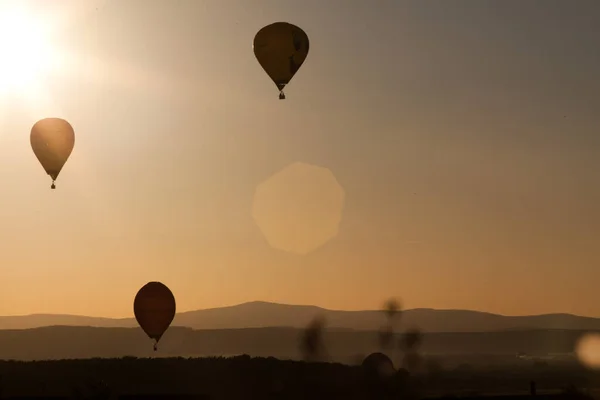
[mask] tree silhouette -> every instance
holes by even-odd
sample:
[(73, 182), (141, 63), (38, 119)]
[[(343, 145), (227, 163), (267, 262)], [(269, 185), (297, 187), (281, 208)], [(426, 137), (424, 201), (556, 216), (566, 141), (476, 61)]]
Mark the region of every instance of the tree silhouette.
[(399, 342), (399, 349), (403, 352), (402, 365), (409, 371), (414, 373), (422, 364), (422, 358), (419, 352), (419, 348), (422, 342), (423, 336), (419, 329), (413, 328), (401, 335)]
[(386, 316), (387, 320), (387, 324), (380, 329), (379, 334), (380, 349), (383, 351), (389, 350), (393, 351), (393, 340), (395, 324), (396, 321), (400, 315), (401, 311), (401, 306), (400, 301), (395, 298), (390, 298), (384, 303), (383, 310)]
[(392, 325), (387, 325), (380, 328), (379, 333), (379, 346), (382, 351), (392, 350), (393, 340), (394, 331)]
[(411, 328), (405, 333), (400, 337), (399, 346), (401, 350), (405, 352), (409, 352), (418, 349), (422, 341), (423, 336), (420, 330), (416, 328)]
[(301, 352), (305, 361), (320, 361), (324, 358), (325, 349), (323, 341), (323, 333), (325, 325), (325, 318), (317, 315), (309, 324), (302, 334), (300, 345)]
[(399, 300), (395, 298), (390, 298), (385, 302), (384, 307), (384, 311), (386, 314), (389, 320), (391, 320), (398, 315), (401, 311), (401, 305)]
[[(411, 378), (411, 372), (417, 370), (421, 363), (421, 355), (417, 352), (423, 336), (418, 329), (411, 329), (401, 336), (397, 342), (394, 341), (395, 328), (402, 311), (400, 301), (392, 297), (385, 302), (382, 310), (386, 316), (387, 323), (379, 329), (379, 343), (382, 353), (373, 353), (363, 361), (363, 370), (372, 389), (381, 395), (385, 394), (408, 399), (416, 399), (419, 395)], [(400, 364), (405, 368), (399, 368), (395, 372), (393, 363), (384, 361), (384, 358), (390, 360), (383, 352), (387, 350), (391, 351), (393, 360), (396, 347), (404, 354)], [(373, 370), (380, 371), (388, 369), (388, 374), (374, 374)], [(389, 368), (391, 368), (392, 375), (389, 375)], [(375, 369), (372, 364), (378, 364)], [(374, 376), (379, 378), (374, 380)]]

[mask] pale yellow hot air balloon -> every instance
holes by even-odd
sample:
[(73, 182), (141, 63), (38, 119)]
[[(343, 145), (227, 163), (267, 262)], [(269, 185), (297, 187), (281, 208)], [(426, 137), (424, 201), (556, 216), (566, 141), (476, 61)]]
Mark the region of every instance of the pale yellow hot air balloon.
[(143, 330), (150, 338), (155, 340), (154, 349), (156, 352), (158, 342), (170, 325), (176, 313), (176, 306), (175, 299), (169, 288), (160, 282), (149, 282), (139, 290), (134, 300), (134, 314), (138, 323)]
[(55, 182), (64, 165), (68, 159), (74, 147), (75, 137), (73, 128), (66, 120), (58, 118), (45, 118), (35, 123), (31, 130), (30, 138), (31, 146), (35, 155), (48, 175), (52, 178), (52, 183), (51, 188), (55, 189)]
[(309, 39), (307, 35), (301, 28), (286, 22), (277, 22), (266, 26), (259, 30), (254, 39), (253, 48), (255, 56), (260, 64), (267, 74), (276, 85), (280, 92), (279, 99), (285, 99), (285, 95), (283, 92), (284, 87), (288, 84), (304, 62), (308, 54), (309, 48)]

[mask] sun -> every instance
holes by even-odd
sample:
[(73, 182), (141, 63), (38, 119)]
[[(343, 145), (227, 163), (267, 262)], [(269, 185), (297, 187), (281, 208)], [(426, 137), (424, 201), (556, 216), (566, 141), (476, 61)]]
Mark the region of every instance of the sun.
[(38, 20), (23, 7), (3, 7), (0, 2), (0, 95), (12, 94), (30, 91), (37, 85), (52, 65), (53, 61), (51, 45), (47, 40), (48, 34), (43, 21)]

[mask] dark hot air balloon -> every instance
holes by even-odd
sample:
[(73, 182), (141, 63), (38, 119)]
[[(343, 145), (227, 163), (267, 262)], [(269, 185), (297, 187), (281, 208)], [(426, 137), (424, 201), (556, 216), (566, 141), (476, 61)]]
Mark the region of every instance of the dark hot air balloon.
[(279, 99), (285, 99), (285, 95), (283, 92), (284, 87), (288, 84), (304, 62), (308, 54), (309, 48), (309, 39), (307, 35), (301, 28), (286, 22), (277, 22), (266, 26), (259, 30), (254, 39), (253, 48), (255, 56), (262, 67), (276, 85), (280, 92)]
[(168, 287), (159, 282), (149, 282), (139, 290), (134, 300), (134, 311), (135, 317), (139, 325), (150, 338), (155, 340), (154, 350), (156, 351), (158, 342), (170, 325), (176, 313), (176, 305), (174, 296)]
[(52, 183), (51, 188), (55, 189), (55, 182), (64, 165), (68, 159), (74, 147), (75, 138), (73, 129), (69, 122), (59, 118), (46, 118), (35, 123), (31, 130), (30, 137), (31, 146), (35, 155), (48, 175), (52, 178)]
[(375, 352), (366, 357), (363, 361), (362, 366), (365, 373), (368, 379), (376, 381), (386, 379), (393, 375), (395, 373), (395, 369), (393, 363), (390, 358), (386, 355), (379, 352)]

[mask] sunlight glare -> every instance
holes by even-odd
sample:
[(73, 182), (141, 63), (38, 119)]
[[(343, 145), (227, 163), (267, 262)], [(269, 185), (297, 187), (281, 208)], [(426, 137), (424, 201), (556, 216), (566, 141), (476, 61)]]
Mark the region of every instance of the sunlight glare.
[(44, 24), (29, 14), (26, 9), (13, 7), (8, 8), (0, 7), (0, 53), (2, 57), (0, 63), (0, 94), (3, 95), (15, 92), (22, 94), (32, 89), (52, 65), (53, 59), (50, 43), (46, 40), (47, 34)]

